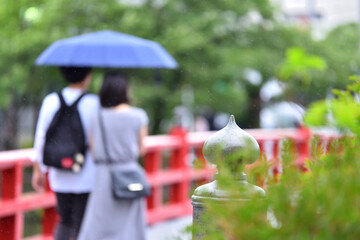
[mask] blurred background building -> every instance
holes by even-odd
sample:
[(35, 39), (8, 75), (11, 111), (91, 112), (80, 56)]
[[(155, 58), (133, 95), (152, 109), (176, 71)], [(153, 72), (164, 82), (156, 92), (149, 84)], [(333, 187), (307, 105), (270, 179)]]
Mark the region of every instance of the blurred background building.
[(305, 27), (312, 26), (314, 38), (322, 39), (328, 31), (337, 26), (343, 24), (360, 21), (360, 0), (273, 0), (273, 1), (283, 13), (283, 18), (287, 21)]

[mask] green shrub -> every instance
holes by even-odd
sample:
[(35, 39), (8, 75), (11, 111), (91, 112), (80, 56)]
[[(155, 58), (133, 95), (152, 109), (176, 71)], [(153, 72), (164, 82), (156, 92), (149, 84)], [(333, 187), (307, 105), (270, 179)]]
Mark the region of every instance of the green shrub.
[[(252, 200), (235, 203), (220, 204), (211, 202), (207, 203), (203, 219), (206, 230), (206, 240), (241, 239), (263, 239), (270, 240), (290, 239), (294, 240), (313, 239), (322, 239), (326, 240), (337, 239), (360, 239), (360, 184), (360, 150), (359, 146), (360, 126), (360, 105), (357, 98), (360, 88), (359, 78), (352, 76), (353, 83), (344, 91), (334, 90), (335, 99), (316, 103), (309, 109), (306, 120), (309, 125), (316, 125), (331, 124), (347, 134), (346, 137), (337, 140), (332, 143), (329, 152), (325, 155), (317, 147), (318, 139), (314, 138), (312, 142), (312, 159), (307, 161), (308, 172), (302, 173), (293, 163), (295, 159), (291, 152), (291, 142), (285, 142), (281, 155), (283, 167), (279, 182), (273, 181), (267, 170), (269, 166), (265, 161), (248, 172), (248, 180), (253, 181), (259, 173), (266, 179), (266, 198), (262, 200)], [(230, 175), (222, 174), (218, 181), (227, 181), (222, 186), (229, 191), (236, 191), (238, 182), (232, 181)], [(195, 232), (200, 230), (195, 226)]]

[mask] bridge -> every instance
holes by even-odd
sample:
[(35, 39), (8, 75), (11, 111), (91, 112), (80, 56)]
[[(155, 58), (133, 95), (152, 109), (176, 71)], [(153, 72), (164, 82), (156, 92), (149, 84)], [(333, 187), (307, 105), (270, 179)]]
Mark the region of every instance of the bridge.
[[(213, 166), (207, 164), (202, 155), (202, 146), (205, 140), (215, 132), (187, 132), (180, 128), (175, 128), (167, 135), (159, 135), (149, 136), (145, 138), (146, 153), (142, 162), (152, 189), (152, 195), (147, 198), (147, 224), (151, 225), (186, 216), (192, 215), (191, 194), (194, 188), (211, 180), (216, 170)], [(48, 186), (43, 193), (32, 192), (24, 192), (24, 171), (32, 166), (30, 159), (34, 152), (33, 148), (0, 152), (0, 174), (1, 179), (0, 204), (0, 239), (5, 240), (53, 240), (52, 234), (58, 218), (55, 207), (56, 199)], [(245, 130), (250, 134), (255, 137), (260, 146), (261, 154), (268, 154), (267, 143), (271, 143), (270, 155), (267, 155), (269, 161), (273, 161), (274, 165), (272, 169), (274, 175), (278, 174), (280, 165), (279, 147), (283, 139), (290, 139), (293, 143), (296, 159), (294, 164), (306, 172), (305, 160), (310, 158), (310, 141), (314, 133), (305, 127), (297, 129), (285, 129), (263, 130), (257, 129)], [(24, 237), (24, 227), (27, 223), (24, 216), (27, 212), (42, 210), (41, 231), (37, 235)], [(335, 136), (321, 134), (319, 144), (326, 150)], [(192, 164), (194, 159), (196, 163)]]

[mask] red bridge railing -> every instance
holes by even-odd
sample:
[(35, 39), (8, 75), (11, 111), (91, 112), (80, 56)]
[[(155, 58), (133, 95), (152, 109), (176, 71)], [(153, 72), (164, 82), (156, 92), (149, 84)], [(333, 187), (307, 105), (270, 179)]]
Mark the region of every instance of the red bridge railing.
[[(187, 133), (183, 130), (175, 128), (169, 135), (148, 136), (145, 141), (147, 151), (143, 161), (152, 190), (152, 195), (147, 198), (147, 224), (152, 224), (174, 218), (190, 215), (192, 211), (190, 196), (193, 188), (199, 185), (210, 181), (215, 171), (213, 167), (206, 163), (202, 155), (201, 149), (204, 142), (213, 132), (205, 132)], [(18, 240), (22, 239), (31, 240), (52, 240), (52, 233), (57, 220), (57, 215), (55, 207), (56, 200), (53, 193), (49, 189), (42, 193), (30, 192), (24, 193), (24, 169), (31, 167), (33, 163), (29, 160), (34, 153), (31, 149), (0, 152), (1, 193), (0, 198), (0, 240)], [(270, 159), (279, 159), (279, 144), (285, 137), (293, 140), (297, 156), (296, 165), (305, 169), (304, 160), (310, 157), (310, 139), (312, 135), (308, 129), (253, 130), (246, 131), (256, 138), (263, 153), (265, 152), (265, 142), (272, 142)], [(23, 220), (26, 212), (42, 210), (42, 223), (41, 234), (24, 238), (24, 226), (28, 223)], [(322, 136), (321, 141), (324, 146), (331, 142), (333, 137)], [(201, 164), (195, 164), (199, 167), (192, 167), (191, 161), (196, 158)], [(275, 174), (277, 170), (275, 166), (274, 170)]]

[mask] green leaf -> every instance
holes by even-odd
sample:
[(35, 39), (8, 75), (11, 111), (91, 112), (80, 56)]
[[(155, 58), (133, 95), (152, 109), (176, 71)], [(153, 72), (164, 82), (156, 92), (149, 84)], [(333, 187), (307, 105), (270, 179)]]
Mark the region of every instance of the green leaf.
[(326, 101), (319, 101), (310, 105), (310, 106), (305, 115), (304, 122), (309, 126), (322, 126), (326, 125), (327, 121), (326, 119), (327, 117), (328, 111), (329, 113)]
[(286, 57), (283, 63), (280, 64), (279, 76), (281, 80), (289, 81), (295, 77), (301, 78), (304, 82), (308, 83), (310, 76), (311, 71), (315, 70), (320, 71), (324, 71), (326, 68), (326, 63), (324, 59), (320, 57), (315, 55), (307, 54), (304, 48), (300, 47), (290, 47), (286, 52)]

